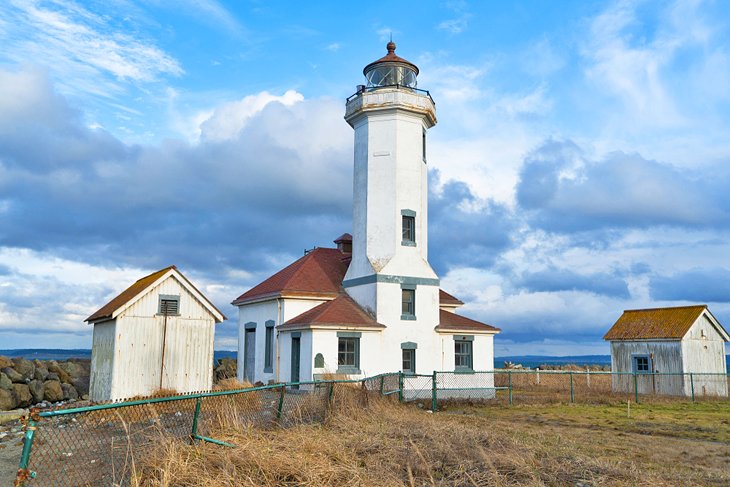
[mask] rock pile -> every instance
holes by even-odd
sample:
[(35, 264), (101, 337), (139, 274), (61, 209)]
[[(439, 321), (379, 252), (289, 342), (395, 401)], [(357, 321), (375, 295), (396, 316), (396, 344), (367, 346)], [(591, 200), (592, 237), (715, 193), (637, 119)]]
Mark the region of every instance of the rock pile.
[(0, 411), (26, 407), (43, 402), (51, 403), (88, 398), (90, 365), (89, 360), (70, 360), (59, 362), (52, 360), (48, 361), (30, 360), (20, 358), (10, 359), (0, 356)]
[(237, 360), (233, 358), (223, 358), (218, 360), (218, 364), (214, 367), (214, 382), (217, 383), (223, 380), (228, 379), (235, 379), (237, 375)]

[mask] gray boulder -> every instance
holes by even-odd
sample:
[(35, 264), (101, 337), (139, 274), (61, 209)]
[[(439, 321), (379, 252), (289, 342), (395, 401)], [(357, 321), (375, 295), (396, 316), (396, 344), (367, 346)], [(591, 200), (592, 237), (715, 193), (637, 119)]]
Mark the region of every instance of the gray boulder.
[(59, 366), (62, 370), (68, 374), (70, 378), (75, 378), (84, 375), (85, 372), (83, 367), (75, 362), (67, 361), (59, 364)]
[(0, 372), (0, 389), (9, 390), (13, 389), (12, 388), (12, 382), (4, 372)]
[(42, 381), (48, 380), (47, 379), (49, 372), (45, 365), (41, 362), (35, 359), (34, 364), (35, 368), (34, 379)]
[(70, 375), (64, 370), (54, 361), (49, 364), (48, 369), (50, 373), (55, 373), (59, 377), (60, 381), (66, 383), (70, 383), (71, 379)]
[(4, 411), (11, 410), (16, 408), (18, 404), (18, 399), (16, 394), (14, 390), (11, 391), (3, 389), (0, 389), (0, 410)]
[(51, 380), (46, 380), (43, 385), (44, 387), (44, 400), (51, 402), (55, 402), (62, 401), (64, 393), (60, 382)]
[(13, 384), (18, 401), (18, 407), (24, 407), (32, 405), (33, 398), (28, 385), (24, 384)]
[(84, 395), (89, 393), (89, 386), (90, 380), (88, 376), (80, 377), (71, 379), (71, 383), (80, 395)]
[(33, 402), (37, 404), (44, 400), (44, 383), (40, 380), (37, 379), (32, 381), (28, 384), (28, 386), (31, 394), (33, 398)]
[(13, 368), (22, 376), (24, 381), (27, 380), (32, 380), (34, 377), (35, 367), (33, 363), (29, 360), (22, 358), (15, 358), (13, 361)]
[(44, 382), (47, 381), (60, 381), (58, 374), (51, 372), (49, 372)]
[(14, 383), (24, 383), (24, 377), (19, 373), (12, 368), (8, 367), (2, 369), (2, 372), (6, 374), (9, 379)]
[(61, 385), (63, 393), (63, 400), (69, 400), (71, 399), (76, 400), (80, 397), (77, 391), (71, 384), (62, 383)]

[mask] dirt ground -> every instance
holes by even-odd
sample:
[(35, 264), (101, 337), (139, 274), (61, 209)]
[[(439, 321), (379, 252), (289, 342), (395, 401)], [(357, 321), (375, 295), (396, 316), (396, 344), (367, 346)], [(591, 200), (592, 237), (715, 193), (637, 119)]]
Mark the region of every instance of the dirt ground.
[(5, 486), (12, 486), (18, 469), (18, 465), (22, 449), (22, 446), (19, 445), (21, 439), (13, 437), (13, 440), (0, 443), (0, 485)]

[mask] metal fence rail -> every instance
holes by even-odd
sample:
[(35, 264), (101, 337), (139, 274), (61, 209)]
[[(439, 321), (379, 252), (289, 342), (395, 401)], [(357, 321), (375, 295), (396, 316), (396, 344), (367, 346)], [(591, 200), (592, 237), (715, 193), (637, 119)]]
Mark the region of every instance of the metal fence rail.
[(430, 375), (391, 373), (355, 380), (331, 380), (270, 385), (237, 390), (207, 392), (169, 397), (155, 397), (72, 408), (68, 407), (39, 411), (34, 409), (25, 421), (25, 439), (16, 486), (82, 486), (129, 485), (136, 470), (135, 463), (149, 454), (164, 439), (177, 439), (193, 443), (208, 442), (227, 447), (236, 446), (213, 436), (217, 433), (245, 425), (265, 428), (323, 421), (332, 409), (353, 402), (364, 408), (371, 397), (384, 397), (399, 401), (418, 401), (433, 411), (437, 410), (440, 401), (478, 401), (496, 405), (568, 403), (604, 404), (630, 400), (639, 403), (658, 401), (727, 401), (730, 376), (725, 374), (688, 373), (684, 374), (639, 374), (585, 371), (554, 371), (499, 369), (485, 372), (435, 372)]
[(396, 402), (401, 396), (402, 373), (391, 373), (360, 380), (334, 380), (279, 384), (236, 390), (207, 392), (169, 397), (155, 397), (72, 408), (67, 407), (40, 411), (34, 410), (25, 421), (25, 437), (16, 486), (106, 486), (129, 485), (135, 472), (135, 463), (149, 454), (164, 440), (173, 438), (193, 443), (207, 442), (229, 447), (236, 446), (213, 437), (216, 431), (225, 431), (243, 424), (265, 428), (323, 421), (332, 408), (348, 399), (358, 401), (361, 406), (366, 405), (370, 396), (392, 397)]

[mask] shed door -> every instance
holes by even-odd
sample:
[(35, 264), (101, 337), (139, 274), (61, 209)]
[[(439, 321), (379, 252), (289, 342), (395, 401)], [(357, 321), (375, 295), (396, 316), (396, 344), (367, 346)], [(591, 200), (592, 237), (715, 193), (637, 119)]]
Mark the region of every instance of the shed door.
[(244, 362), (244, 378), (253, 384), (254, 383), (255, 367), (255, 330), (246, 330), (245, 337)]

